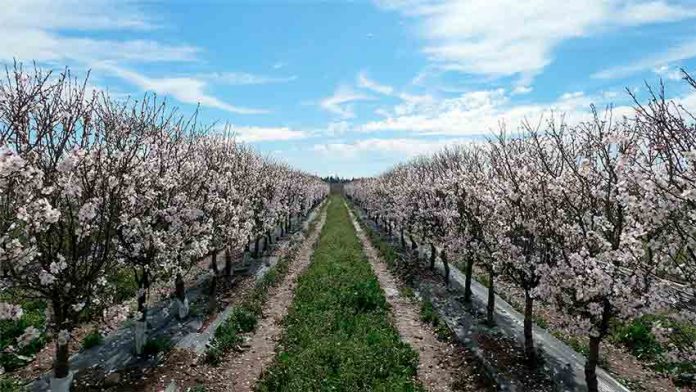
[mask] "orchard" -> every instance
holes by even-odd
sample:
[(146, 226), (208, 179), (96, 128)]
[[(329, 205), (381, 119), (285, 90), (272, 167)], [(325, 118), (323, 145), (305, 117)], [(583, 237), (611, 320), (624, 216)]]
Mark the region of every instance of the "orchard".
[[(26, 69), (19, 65), (9, 71), (0, 86), (0, 292), (4, 293), (0, 305), (0, 319), (19, 319), (24, 311), (15, 301), (31, 299), (46, 302), (47, 332), (55, 344), (55, 362), (51, 390), (66, 390), (70, 383), (69, 350), (73, 328), (85, 316), (113, 305), (106, 277), (115, 269), (131, 269), (137, 285), (137, 310), (130, 316), (135, 320), (136, 352), (143, 352), (149, 290), (160, 281), (175, 287), (181, 319), (187, 317), (188, 307), (182, 275), (201, 259), (228, 249), (240, 249), (269, 234), (271, 229), (287, 225), (291, 217), (307, 213), (329, 190), (319, 179), (264, 158), (243, 145), (236, 143), (232, 134), (214, 133), (198, 125), (195, 118), (183, 118), (150, 95), (139, 101), (117, 102), (104, 93), (94, 93), (86, 88), (86, 81), (73, 78), (68, 71), (58, 74)], [(40, 332), (29, 326), (18, 342), (28, 345)]]
[[(487, 322), (492, 324), (495, 305), (496, 282), (504, 282), (523, 292), (524, 352), (531, 365), (538, 361), (532, 330), (536, 304), (542, 302), (562, 312), (556, 322), (571, 334), (586, 336), (590, 344), (584, 371), (589, 391), (598, 391), (596, 370), (600, 356), (600, 344), (608, 337), (611, 323), (631, 321), (656, 312), (680, 309), (680, 317), (694, 321), (693, 299), (696, 292), (696, 260), (694, 251), (696, 220), (696, 153), (694, 117), (680, 105), (655, 92), (645, 105), (636, 100), (632, 117), (613, 116), (612, 111), (593, 110), (593, 119), (577, 124), (567, 124), (559, 117), (550, 117), (538, 124), (524, 123), (516, 130), (502, 128), (490, 140), (452, 148), (398, 166), (378, 177), (354, 181), (347, 186), (347, 194), (390, 234), (417, 238), (409, 244), (432, 248), (429, 261), (433, 267), (438, 249), (442, 249), (442, 261), (459, 260), (466, 275), (464, 299), (471, 300), (472, 269), (478, 265), (486, 275), (488, 285)], [(696, 357), (696, 342), (672, 348), (671, 356), (692, 363)], [(685, 81), (696, 90), (696, 82), (685, 73)], [(656, 335), (662, 326), (654, 324)]]
[[(202, 125), (197, 112), (186, 117), (154, 95), (116, 99), (65, 72), (49, 72), (15, 63), (0, 82), (0, 357), (2, 390), (183, 390), (190, 391), (263, 390), (550, 390), (627, 391), (637, 385), (645, 390), (696, 386), (696, 119), (686, 108), (653, 89), (647, 101), (632, 94), (633, 112), (622, 116), (593, 108), (587, 120), (571, 124), (554, 115), (508, 129), (502, 124), (490, 138), (457, 145), (398, 164), (378, 176), (357, 179), (319, 178), (268, 157), (238, 139), (234, 128)], [(633, 380), (624, 378), (623, 361), (641, 369)], [(696, 82), (684, 71), (684, 82), (696, 92)]]

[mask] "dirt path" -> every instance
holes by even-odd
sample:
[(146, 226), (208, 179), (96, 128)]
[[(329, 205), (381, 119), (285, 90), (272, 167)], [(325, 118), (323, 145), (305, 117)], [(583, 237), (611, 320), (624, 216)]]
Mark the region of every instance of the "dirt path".
[(220, 378), (225, 381), (221, 389), (236, 392), (252, 390), (263, 371), (272, 361), (275, 355), (276, 342), (280, 339), (282, 331), (281, 323), (288, 312), (299, 275), (305, 270), (310, 263), (311, 256), (326, 218), (325, 210), (320, 217), (320, 220), (301, 247), (281, 284), (271, 290), (262, 313), (263, 317), (260, 321), (254, 334), (247, 343), (248, 349), (240, 355), (233, 356), (229, 361), (222, 363), (220, 367), (222, 374)]
[(396, 327), (403, 340), (412, 346), (419, 353), (419, 360), (417, 372), (419, 379), (428, 391), (448, 391), (453, 390), (453, 384), (466, 376), (467, 369), (462, 367), (461, 361), (458, 361), (455, 348), (445, 342), (438, 340), (434, 331), (430, 326), (421, 321), (418, 305), (400, 294), (396, 280), (388, 270), (386, 265), (381, 259), (378, 252), (373, 246), (358, 223), (352, 211), (349, 208), (350, 216), (358, 237), (362, 243), (364, 251), (367, 257), (391, 307)]

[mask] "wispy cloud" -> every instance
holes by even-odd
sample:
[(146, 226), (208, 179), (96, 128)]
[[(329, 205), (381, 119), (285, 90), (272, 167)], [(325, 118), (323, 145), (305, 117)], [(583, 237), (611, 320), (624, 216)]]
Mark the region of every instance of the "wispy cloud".
[[(405, 102), (395, 106), (392, 110), (386, 113), (384, 119), (363, 123), (353, 128), (360, 132), (375, 132), (392, 131), (428, 135), (472, 136), (487, 135), (497, 132), (502, 122), (515, 129), (525, 120), (534, 122), (552, 113), (563, 113), (570, 123), (591, 119), (590, 104), (594, 102), (601, 106), (608, 102), (602, 101), (601, 97), (589, 96), (581, 92), (565, 93), (553, 102), (533, 104), (514, 104), (510, 97), (510, 93), (503, 89), (470, 91), (453, 98), (421, 102)], [(631, 113), (630, 107), (620, 106), (613, 109), (617, 116)]]
[(370, 96), (356, 91), (351, 87), (343, 85), (338, 87), (335, 91), (333, 95), (322, 100), (319, 104), (321, 108), (334, 114), (343, 119), (347, 119), (355, 117), (355, 114), (351, 102), (370, 100), (374, 99)]
[(661, 70), (663, 71), (670, 67), (671, 64), (695, 57), (696, 57), (696, 39), (671, 47), (663, 52), (648, 56), (630, 64), (622, 65), (605, 69), (592, 75), (593, 78), (606, 79), (620, 78), (630, 76), (640, 72), (652, 70), (657, 71)]
[(501, 76), (519, 74), (528, 76), (540, 73), (553, 59), (552, 50), (565, 40), (591, 35), (607, 29), (696, 18), (696, 5), (684, 6), (661, 0), (646, 1), (632, 0), (583, 0), (573, 1), (537, 0), (532, 3), (514, 0), (479, 0), (475, 1), (453, 0), (436, 1), (386, 0), (377, 2), (384, 8), (394, 10), (417, 21), (420, 34), (426, 41), (423, 49), (430, 59), (442, 68), (476, 74)]
[[(6, 61), (14, 59), (43, 62), (58, 61), (62, 63), (84, 63), (94, 61), (144, 62), (171, 61), (195, 61), (199, 49), (185, 44), (173, 45), (147, 39), (124, 39), (120, 40), (101, 38), (96, 36), (86, 37), (84, 33), (90, 33), (108, 31), (141, 31), (154, 29), (158, 27), (129, 2), (116, 2), (105, 0), (84, 1), (70, 0), (32, 0), (22, 1), (0, 0), (0, 61)], [(66, 30), (83, 32), (80, 37), (65, 32)]]
[(168, 77), (158, 78), (148, 77), (139, 73), (108, 63), (97, 63), (94, 68), (105, 70), (116, 76), (121, 78), (139, 87), (144, 90), (155, 92), (162, 95), (167, 95), (172, 97), (183, 103), (198, 104), (208, 107), (215, 108), (238, 114), (259, 114), (268, 113), (268, 110), (242, 107), (229, 104), (205, 92), (206, 86), (206, 82), (202, 80), (191, 77)]
[(454, 138), (446, 139), (431, 140), (415, 138), (371, 138), (348, 143), (334, 142), (316, 144), (312, 146), (312, 151), (326, 156), (335, 157), (346, 160), (352, 160), (361, 157), (370, 157), (370, 159), (380, 159), (381, 157), (375, 155), (392, 156), (397, 156), (401, 159), (414, 157), (420, 155), (435, 152), (442, 149), (446, 146), (467, 143), (471, 143), (471, 139), (458, 139)]
[(239, 85), (256, 85), (280, 83), (285, 83), (297, 80), (297, 76), (294, 75), (290, 76), (275, 76), (265, 75), (243, 72), (219, 72), (217, 73), (213, 73), (200, 75), (200, 78), (213, 81), (217, 83), (221, 83), (238, 86)]
[(249, 143), (267, 141), (285, 141), (303, 139), (311, 136), (308, 132), (300, 130), (295, 130), (288, 127), (271, 127), (249, 126), (231, 126), (230, 128), (236, 136), (238, 140)]
[(390, 95), (394, 94), (394, 88), (390, 86), (379, 83), (369, 78), (365, 71), (363, 71), (358, 74), (357, 79), (357, 83), (358, 87), (367, 89), (380, 94), (385, 95)]

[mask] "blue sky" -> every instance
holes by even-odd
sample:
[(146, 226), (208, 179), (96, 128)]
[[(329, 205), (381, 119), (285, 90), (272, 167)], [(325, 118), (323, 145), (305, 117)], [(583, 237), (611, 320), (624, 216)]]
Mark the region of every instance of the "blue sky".
[(618, 114), (630, 114), (628, 88), (645, 97), (644, 83), (665, 82), (667, 95), (696, 110), (696, 95), (680, 80), (679, 68), (696, 71), (696, 0), (565, 0), (498, 0), (262, 1), (120, 1), (0, 0), (0, 62), (9, 63), (15, 59), (58, 70), (68, 65), (79, 76), (91, 70), (90, 86), (107, 90), (115, 97), (140, 97), (146, 90), (166, 97), (185, 113), (191, 113), (200, 102), (203, 121), (231, 125), (240, 138), (262, 151), (302, 169), (322, 175), (363, 176), (376, 174), (400, 161), (453, 144), (482, 140), (503, 123), (513, 131), (522, 120), (536, 122), (543, 116), (563, 112), (569, 122), (586, 120), (590, 103), (603, 107), (613, 103)]

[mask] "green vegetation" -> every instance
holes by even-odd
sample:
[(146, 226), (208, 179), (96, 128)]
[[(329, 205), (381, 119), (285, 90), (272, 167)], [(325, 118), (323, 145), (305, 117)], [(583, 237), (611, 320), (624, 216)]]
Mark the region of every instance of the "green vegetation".
[(138, 288), (133, 272), (130, 268), (120, 267), (122, 268), (116, 268), (106, 276), (107, 282), (110, 289), (113, 303), (119, 303), (134, 298), (136, 295)]
[(156, 354), (169, 351), (173, 346), (171, 339), (167, 337), (162, 336), (157, 338), (148, 339), (143, 348), (144, 355), (149, 356), (156, 355)]
[(241, 334), (253, 331), (257, 324), (259, 312), (255, 312), (244, 305), (234, 309), (228, 319), (219, 326), (215, 332), (214, 338), (210, 346), (206, 352), (206, 361), (215, 365), (219, 364), (223, 354), (230, 350), (239, 344), (242, 340)]
[(21, 381), (15, 378), (9, 377), (0, 376), (0, 392), (18, 392), (25, 391), (26, 389)]
[(398, 334), (390, 323), (387, 303), (375, 277), (364, 255), (342, 199), (334, 196), (328, 207), (328, 217), (310, 266), (299, 280), (293, 304), (284, 322), (285, 331), (275, 363), (265, 374), (257, 387), (262, 391), (300, 391), (323, 390), (348, 391), (407, 391), (422, 390), (415, 380), (417, 355), (407, 344), (401, 342)]
[[(689, 362), (675, 362), (668, 359), (666, 355), (670, 347), (679, 348), (689, 348), (696, 340), (696, 326), (690, 323), (678, 320), (662, 315), (647, 315), (625, 323), (618, 323), (612, 326), (611, 340), (615, 343), (623, 345), (635, 356), (650, 363), (652, 368), (660, 372), (675, 375), (686, 373), (696, 373), (696, 364)], [(672, 331), (666, 335), (669, 340), (665, 343), (660, 343), (652, 331), (652, 326), (658, 322), (664, 328)]]
[[(17, 338), (22, 335), (27, 327), (32, 326), (36, 328), (40, 331), (43, 331), (45, 326), (45, 302), (33, 300), (21, 303), (23, 311), (22, 317), (18, 320), (0, 320), (0, 367), (2, 367), (7, 371), (12, 371), (23, 366), (33, 359), (33, 355), (43, 348), (46, 343), (46, 338), (43, 332), (35, 339), (25, 346), (19, 347), (17, 344)], [(16, 350), (8, 350), (10, 346), (16, 347)]]
[(82, 341), (82, 348), (86, 350), (99, 345), (103, 342), (103, 337), (99, 331), (95, 329), (87, 334)]
[(612, 334), (612, 340), (623, 345), (630, 350), (633, 355), (640, 359), (654, 360), (657, 356), (663, 352), (663, 348), (651, 331), (652, 323), (645, 318), (639, 318), (630, 323), (617, 325)]
[(420, 317), (422, 321), (434, 327), (437, 336), (439, 340), (445, 341), (450, 339), (452, 334), (449, 328), (446, 324), (439, 316), (430, 301), (424, 298), (421, 303), (420, 313)]

